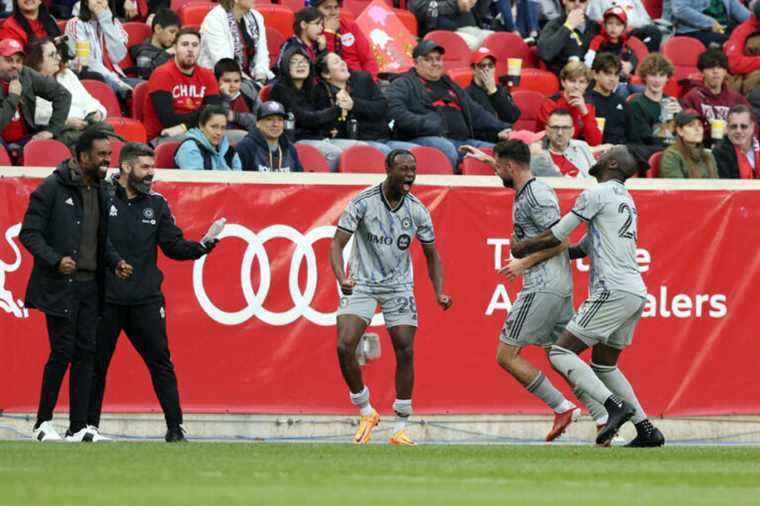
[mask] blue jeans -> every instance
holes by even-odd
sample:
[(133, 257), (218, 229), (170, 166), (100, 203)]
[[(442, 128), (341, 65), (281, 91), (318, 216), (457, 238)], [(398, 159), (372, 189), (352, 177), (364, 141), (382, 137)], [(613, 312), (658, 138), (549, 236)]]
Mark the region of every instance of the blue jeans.
[(397, 149), (410, 150), (415, 147), (419, 146), (410, 142), (399, 141), (393, 140), (388, 140), (383, 142), (377, 141), (363, 141), (381, 152), (386, 156), (392, 151)]
[(410, 142), (424, 146), (432, 147), (439, 150), (449, 159), (454, 173), (458, 173), (458, 164), (464, 156), (459, 152), (459, 148), (463, 145), (470, 145), (479, 148), (492, 148), (495, 144), (474, 139), (463, 139), (465, 140), (452, 139), (436, 136), (426, 136), (412, 139)]
[(533, 32), (539, 32), (540, 3), (532, 0), (518, 0), (517, 7), (517, 29), (519, 30), (523, 37), (528, 37)]

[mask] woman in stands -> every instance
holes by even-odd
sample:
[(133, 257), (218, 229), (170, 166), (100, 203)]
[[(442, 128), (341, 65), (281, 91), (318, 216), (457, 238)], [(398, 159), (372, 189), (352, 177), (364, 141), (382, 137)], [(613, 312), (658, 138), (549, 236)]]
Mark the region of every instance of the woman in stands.
[(661, 160), (659, 176), (663, 178), (718, 178), (717, 165), (712, 153), (703, 146), (703, 124), (700, 116), (694, 109), (686, 109), (678, 114), (675, 121), (676, 127), (676, 142), (665, 150)]
[(55, 20), (51, 15), (46, 5), (40, 0), (13, 0), (13, 14), (2, 22), (0, 26), (0, 40), (9, 38), (17, 40), (22, 46), (40, 39), (54, 38), (60, 36), (61, 32)]
[(206, 16), (201, 26), (201, 47), (198, 64), (206, 68), (213, 69), (217, 62), (223, 58), (236, 59), (246, 77), (263, 84), (275, 76), (269, 69), (269, 57), (265, 27), (262, 15), (253, 8), (254, 0), (221, 0), (219, 5), (213, 8)]
[(230, 144), (225, 135), (227, 120), (227, 111), (221, 106), (207, 106), (201, 111), (199, 119), (199, 127), (190, 129), (176, 152), (174, 159), (177, 167), (181, 169), (200, 170), (233, 170), (240, 171), (242, 167), (240, 159), (234, 148)]

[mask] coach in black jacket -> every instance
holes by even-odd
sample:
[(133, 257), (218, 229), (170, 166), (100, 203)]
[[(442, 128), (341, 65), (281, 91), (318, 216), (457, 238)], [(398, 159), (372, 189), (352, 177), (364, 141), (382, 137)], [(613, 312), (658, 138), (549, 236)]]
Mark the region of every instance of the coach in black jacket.
[(103, 307), (104, 285), (106, 270), (115, 272), (122, 279), (128, 278), (132, 269), (113, 248), (108, 239), (108, 217), (109, 199), (101, 184), (101, 178), (110, 162), (111, 147), (107, 133), (90, 128), (82, 133), (76, 145), (76, 158), (62, 162), (32, 193), (20, 233), (21, 244), (34, 256), (34, 265), (28, 285), (25, 302), (27, 307), (35, 308), (45, 313), (51, 349), (50, 355), (44, 369), (40, 401), (33, 436), (39, 441), (53, 441), (61, 439), (51, 422), (62, 380), (70, 363), (70, 423), (66, 438), (73, 441), (97, 441), (99, 437), (86, 427), (87, 408), (89, 399), (95, 349), (96, 320)]
[[(505, 86), (498, 84), (495, 74), (496, 57), (487, 47), (481, 47), (471, 55), (471, 67), (473, 71), (473, 78), (471, 84), (465, 89), (471, 98), (492, 114), (510, 125), (517, 121), (520, 116), (521, 112), (515, 103), (509, 91)], [(498, 134), (493, 131), (475, 131), (477, 138), (493, 142), (498, 142)]]
[(184, 240), (182, 230), (176, 225), (168, 204), (162, 195), (150, 191), (155, 166), (154, 151), (146, 145), (138, 143), (128, 143), (123, 146), (120, 157), (120, 173), (108, 187), (113, 194), (108, 214), (111, 241), (129, 263), (135, 266), (135, 273), (128, 281), (119, 283), (109, 275), (106, 286), (106, 302), (103, 317), (98, 325), (95, 370), (89, 408), (88, 423), (92, 428), (99, 426), (106, 376), (119, 334), (123, 330), (148, 367), (154, 388), (164, 413), (167, 425), (166, 442), (185, 441), (181, 427), (182, 417), (176, 378), (168, 347), (165, 303), (161, 288), (163, 276), (157, 265), (157, 252), (158, 246), (170, 258), (177, 260), (194, 260), (213, 250), (215, 242), (201, 243)]

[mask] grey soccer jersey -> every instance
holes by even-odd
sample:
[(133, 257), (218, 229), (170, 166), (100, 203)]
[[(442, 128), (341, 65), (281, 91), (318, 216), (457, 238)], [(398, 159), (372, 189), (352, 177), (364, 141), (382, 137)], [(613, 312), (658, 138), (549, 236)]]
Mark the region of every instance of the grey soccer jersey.
[(338, 228), (355, 235), (350, 261), (350, 273), (359, 285), (383, 287), (409, 288), (413, 286), (413, 275), (409, 248), (415, 235), (422, 243), (431, 243), (435, 241), (434, 231), (430, 215), (426, 207), (413, 194), (407, 194), (393, 210), (382, 193), (382, 184), (363, 191), (349, 203), (338, 224)]
[[(513, 207), (513, 224), (516, 237), (520, 241), (540, 235), (559, 221), (561, 216), (557, 197), (553, 189), (547, 184), (536, 179), (531, 179), (516, 195)], [(560, 296), (567, 296), (572, 294), (572, 280), (568, 253), (565, 251), (558, 255), (529, 269), (523, 276), (523, 287), (520, 293), (550, 292)]]
[(637, 212), (633, 198), (622, 183), (616, 180), (610, 180), (584, 191), (579, 197), (571, 213), (567, 215), (551, 230), (557, 239), (564, 240), (582, 221), (588, 223), (588, 231), (581, 244), (582, 249), (589, 255), (591, 261), (590, 278), (590, 292), (595, 293), (605, 290), (618, 290), (645, 297), (647, 292), (636, 262)]

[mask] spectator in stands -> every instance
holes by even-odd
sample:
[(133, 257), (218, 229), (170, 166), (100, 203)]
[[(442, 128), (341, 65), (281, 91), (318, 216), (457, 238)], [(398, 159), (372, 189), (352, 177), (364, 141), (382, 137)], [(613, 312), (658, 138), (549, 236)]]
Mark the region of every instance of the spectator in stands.
[(597, 54), (603, 52), (616, 55), (621, 59), (622, 69), (620, 75), (620, 85), (617, 91), (621, 96), (626, 97), (635, 91), (629, 89), (628, 82), (635, 71), (638, 61), (632, 49), (628, 43), (627, 24), (627, 16), (622, 7), (617, 6), (609, 9), (604, 13), (604, 20), (601, 33), (592, 39), (584, 59), (586, 66), (591, 68)]
[(340, 17), (340, 5), (339, 0), (309, 0), (311, 5), (315, 7), (321, 12), (324, 22), (324, 35), (326, 46), (326, 50), (338, 54), (346, 63), (350, 71), (359, 70), (368, 71), (376, 80), (378, 72), (378, 66), (367, 39), (356, 23), (349, 19)]
[[(728, 61), (726, 55), (718, 48), (711, 48), (699, 55), (697, 65), (703, 77), (702, 81), (693, 81), (690, 89), (681, 100), (683, 107), (696, 110), (702, 117), (705, 136), (704, 141), (709, 147), (711, 138), (711, 120), (726, 120), (730, 109), (736, 105), (750, 106), (745, 97), (729, 89), (725, 83), (728, 70)], [(719, 128), (723, 132), (725, 124)]]
[(228, 121), (226, 135), (234, 147), (256, 124), (256, 117), (255, 113), (258, 107), (258, 95), (255, 87), (251, 81), (243, 79), (241, 68), (236, 60), (229, 58), (223, 58), (214, 66), (214, 71), (219, 87), (222, 104), (227, 111)]
[(557, 74), (561, 71), (570, 60), (582, 60), (586, 53), (592, 39), (601, 32), (598, 24), (585, 17), (586, 0), (563, 0), (565, 14), (547, 23), (540, 33), (538, 43), (538, 55), (546, 64), (549, 70)]
[[(105, 107), (86, 90), (75, 73), (68, 68), (68, 61), (62, 60), (57, 48), (52, 42), (43, 40), (30, 44), (25, 60), (25, 65), (46, 77), (50, 77), (57, 80), (71, 95), (71, 106), (65, 123), (65, 127), (56, 138), (71, 148), (75, 146), (81, 132), (88, 126), (97, 124), (105, 129), (113, 129), (108, 125), (104, 123), (107, 115)], [(37, 96), (35, 114), (35, 123), (39, 126), (49, 125), (53, 111), (53, 103)]]
[(516, 12), (517, 20), (517, 26), (526, 43), (534, 46), (537, 40), (540, 27), (539, 20), (541, 9), (540, 2), (535, 0), (518, 0)]
[(45, 3), (41, 0), (13, 0), (13, 14), (4, 20), (0, 26), (0, 40), (13, 39), (17, 41), (23, 46), (36, 40), (45, 39), (52, 39), (62, 34), (55, 20), (51, 15)]
[(707, 47), (713, 44), (721, 45), (728, 40), (728, 36), (735, 27), (746, 20), (750, 14), (748, 9), (738, 0), (671, 0), (672, 21), (676, 28), (676, 35), (688, 36), (698, 39)]
[(142, 43), (135, 45), (129, 50), (140, 78), (147, 80), (155, 69), (167, 62), (173, 57), (175, 40), (181, 24), (179, 17), (176, 13), (168, 9), (159, 9), (152, 20), (152, 35)]
[(573, 138), (585, 140), (591, 146), (599, 145), (602, 140), (602, 133), (599, 128), (596, 119), (596, 109), (594, 105), (585, 101), (585, 96), (590, 80), (590, 71), (581, 61), (570, 61), (562, 70), (559, 75), (562, 87), (562, 91), (546, 99), (542, 105), (538, 115), (538, 127), (542, 128), (546, 125), (550, 113), (555, 109), (560, 108), (568, 110), (572, 115), (575, 127)]
[(745, 21), (733, 30), (729, 39), (725, 46), (725, 52), (728, 58), (730, 72), (735, 77), (732, 85), (735, 90), (747, 95), (760, 84), (760, 1), (755, 0), (752, 4), (752, 15)]
[(587, 177), (589, 169), (595, 164), (594, 154), (587, 143), (582, 140), (573, 139), (574, 121), (570, 112), (563, 108), (557, 108), (551, 112), (546, 123), (544, 139), (532, 145), (531, 170), (538, 176), (550, 176)]
[(287, 118), (287, 114), (283, 105), (275, 101), (269, 101), (262, 104), (258, 111), (256, 126), (236, 145), (236, 150), (241, 159), (243, 170), (249, 171), (272, 172), (304, 172), (300, 161), (295, 146), (284, 132), (285, 122)]
[(594, 80), (594, 88), (586, 94), (587, 101), (595, 107), (597, 125), (602, 133), (602, 143), (615, 145), (627, 143), (627, 132), (634, 127), (630, 123), (630, 111), (627, 101), (614, 93), (618, 85), (620, 72), (622, 67), (620, 59), (615, 55), (608, 53), (600, 53), (595, 58), (592, 69)]
[(140, 83), (141, 79), (127, 77), (119, 64), (127, 55), (128, 35), (118, 20), (114, 18), (108, 4), (108, 0), (81, 0), (79, 16), (71, 19), (66, 24), (66, 31), (71, 49), (75, 48), (76, 44), (89, 43), (89, 57), (79, 61), (80, 66), (86, 66), (88, 70), (98, 74), (106, 81), (122, 100), (126, 100), (130, 95), (133, 87)]
[(674, 72), (674, 67), (668, 59), (659, 53), (650, 53), (642, 62), (639, 67), (638, 72), (645, 85), (645, 91), (635, 96), (630, 102), (631, 124), (635, 126), (629, 131), (628, 138), (630, 142), (652, 147), (656, 150), (661, 150), (674, 141), (673, 122), (674, 116), (681, 111), (681, 107), (677, 99), (664, 95), (664, 89), (665, 85)]
[(144, 22), (149, 21), (150, 16), (155, 14), (162, 9), (169, 9), (171, 5), (171, 0), (125, 0), (122, 2), (116, 2), (115, 11), (117, 17), (126, 21), (137, 22)]
[(563, 6), (561, 0), (538, 0), (540, 11), (539, 19), (547, 23), (561, 17), (563, 13)]
[(175, 162), (177, 167), (181, 169), (202, 170), (242, 170), (242, 165), (240, 159), (235, 150), (230, 144), (225, 135), (227, 120), (226, 110), (222, 106), (216, 105), (211, 105), (203, 108), (199, 117), (199, 126), (188, 131), (175, 154)]
[[(466, 90), (470, 97), (485, 109), (505, 123), (512, 124), (518, 120), (521, 112), (513, 100), (508, 88), (498, 83), (495, 70), (496, 59), (492, 52), (487, 47), (481, 47), (471, 55), (471, 68), (473, 72), (473, 80)], [(481, 131), (475, 130), (475, 137), (496, 143), (499, 139), (495, 131)]]
[(408, 9), (414, 13), (418, 21), (419, 33), (423, 35), (430, 31), (437, 30), (455, 31), (467, 44), (472, 52), (480, 47), (485, 39), (492, 31), (481, 28), (490, 8), (490, 0), (409, 0)]
[(676, 130), (676, 138), (675, 143), (667, 148), (663, 153), (660, 165), (660, 172), (659, 177), (666, 178), (718, 178), (716, 162), (711, 152), (705, 148), (702, 142), (703, 136), (702, 119), (697, 111), (690, 109), (685, 109), (678, 114), (675, 120)]
[(586, 13), (589, 19), (601, 23), (603, 22), (603, 14), (613, 7), (618, 6), (623, 9), (627, 17), (627, 25), (630, 30), (630, 35), (638, 38), (645, 44), (650, 52), (655, 52), (659, 51), (662, 36), (662, 32), (653, 22), (649, 13), (641, 0), (589, 0), (588, 7)]
[(476, 102), (443, 71), (443, 60), (444, 48), (431, 40), (422, 40), (413, 51), (415, 66), (395, 79), (387, 92), (390, 116), (394, 122), (394, 130), (397, 137), (414, 143), (436, 148), (445, 153), (455, 171), (461, 158), (458, 148), (466, 144), (475, 147), (492, 147), (494, 144), (475, 139), (475, 131), (495, 132), (499, 140), (507, 139), (510, 126), (487, 111)]
[(201, 51), (198, 62), (203, 67), (212, 69), (221, 58), (231, 58), (236, 60), (243, 71), (245, 77), (263, 84), (275, 76), (269, 69), (269, 56), (266, 33), (263, 16), (253, 8), (254, 0), (221, 0), (219, 5), (213, 8), (206, 16), (201, 26)]
[(334, 52), (327, 52), (317, 58), (316, 71), (321, 81), (314, 87), (313, 98), (314, 106), (318, 109), (328, 109), (344, 99), (348, 105), (333, 122), (323, 125), (320, 136), (361, 140), (386, 154), (395, 149), (411, 149), (417, 145), (406, 142), (391, 140), (391, 132), (388, 126), (389, 121), (387, 100), (367, 71), (349, 71), (346, 62)]
[[(63, 86), (51, 78), (45, 77), (34, 71), (23, 66), (24, 52), (20, 43), (14, 39), (5, 39), (0, 42), (0, 137), (6, 146), (10, 144), (25, 145), (29, 140), (50, 139), (59, 134), (65, 125), (71, 103), (71, 95)], [(52, 102), (52, 110), (48, 124), (44, 127), (38, 126), (35, 120), (37, 96)]]
[(157, 68), (148, 82), (148, 88), (144, 110), (144, 120), (148, 138), (152, 139), (155, 144), (167, 139), (180, 136), (198, 124), (198, 116), (203, 105), (220, 105), (219, 89), (215, 77), (211, 71), (196, 65), (200, 47), (200, 34), (196, 29), (186, 27), (180, 30), (177, 37), (174, 59)]
[(727, 135), (719, 142), (713, 146), (712, 152), (717, 163), (719, 177), (724, 178), (760, 179), (760, 143), (755, 135), (756, 127), (751, 110), (743, 105), (736, 105), (729, 110), (727, 122)]
[(275, 71), (281, 67), (282, 59), (285, 54), (291, 53), (294, 48), (299, 48), (303, 51), (308, 54), (309, 58), (312, 63), (316, 62), (317, 55), (326, 49), (326, 41), (323, 34), (324, 26), (324, 19), (321, 12), (314, 7), (307, 7), (298, 11), (295, 15), (293, 28), (294, 35), (287, 39), (281, 48), (277, 61)]

